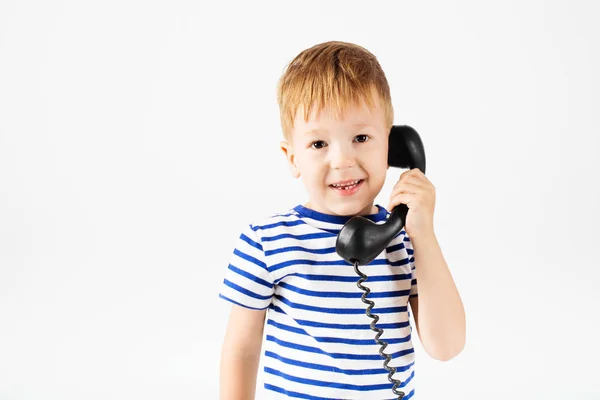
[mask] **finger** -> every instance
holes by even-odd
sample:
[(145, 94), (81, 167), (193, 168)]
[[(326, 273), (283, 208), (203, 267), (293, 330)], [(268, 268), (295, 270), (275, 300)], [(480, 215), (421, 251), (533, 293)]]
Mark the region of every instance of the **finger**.
[(388, 208), (388, 211), (391, 211), (396, 207), (401, 204), (405, 204), (405, 205), (409, 206), (409, 203), (412, 203), (414, 199), (413, 198), (414, 195), (406, 193), (401, 193), (391, 198)]
[(425, 183), (429, 182), (429, 181), (426, 175), (422, 173), (419, 169), (415, 168), (415, 169), (409, 171), (409, 175), (408, 173), (405, 177), (405, 179), (415, 180), (416, 181)]
[(410, 208), (413, 203), (414, 205), (414, 202), (417, 196), (416, 194), (406, 193), (401, 193), (395, 195), (391, 197), (387, 210), (390, 211), (394, 208), (400, 204), (405, 204)]
[(400, 180), (404, 178), (405, 179), (406, 177), (411, 175), (412, 174), (411, 170), (406, 170), (408, 171), (404, 171), (399, 177), (399, 181)]
[(395, 195), (401, 193), (418, 193), (423, 191), (424, 190), (424, 186), (410, 182), (398, 182), (394, 187), (392, 190), (392, 195)]
[(396, 185), (401, 182), (409, 182), (420, 185), (425, 186), (429, 185), (429, 182), (427, 178), (423, 175), (407, 174), (412, 171), (407, 171), (401, 175), (395, 185)]
[(430, 184), (426, 177), (422, 178), (418, 176), (412, 175), (411, 176), (407, 176), (404, 181), (420, 187), (426, 188), (426, 187), (430, 186)]
[(406, 176), (417, 176), (424, 175), (420, 169), (416, 168), (412, 168), (402, 173), (401, 176), (405, 175)]

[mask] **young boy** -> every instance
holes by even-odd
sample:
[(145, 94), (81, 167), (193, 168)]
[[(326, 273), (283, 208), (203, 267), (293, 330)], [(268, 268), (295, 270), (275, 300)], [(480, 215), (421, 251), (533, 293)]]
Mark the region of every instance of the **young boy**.
[(461, 352), (465, 342), (465, 317), (461, 300), (436, 239), (433, 227), (435, 188), (419, 169), (404, 171), (394, 189), (387, 209), (373, 202), (383, 186), (387, 170), (388, 136), (393, 123), (393, 110), (387, 80), (376, 58), (363, 47), (345, 42), (326, 42), (304, 50), (289, 65), (279, 83), (278, 95), (284, 139), (281, 145), (293, 178), (301, 177), (308, 194), (308, 202), (249, 224), (241, 233), (226, 271), (220, 297), (233, 303), (222, 351), (220, 387), (221, 400), (254, 399), (258, 366), (264, 339), (264, 388), (274, 398), (323, 399), (396, 399), (379, 351), (362, 296), (354, 266), (342, 259), (335, 251), (336, 237), (345, 222), (355, 215), (361, 215), (377, 223), (384, 223), (394, 206), (403, 203), (409, 207), (405, 227), (376, 259), (359, 269), (369, 277), (363, 284), (372, 290), (368, 298), (376, 303), (371, 312), (380, 316), (375, 326), (384, 330), (381, 340), (388, 342), (385, 352), (393, 357), (389, 365), (398, 369), (392, 378), (402, 382), (398, 388), (407, 400), (415, 397), (415, 356), (411, 338), (412, 328), (409, 321), (409, 302), (421, 343), (428, 354), (439, 360), (449, 360)]

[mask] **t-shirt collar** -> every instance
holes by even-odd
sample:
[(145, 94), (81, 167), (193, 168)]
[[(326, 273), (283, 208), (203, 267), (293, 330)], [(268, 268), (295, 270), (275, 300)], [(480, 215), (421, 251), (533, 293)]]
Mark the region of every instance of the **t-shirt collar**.
[[(293, 208), (301, 217), (305, 222), (317, 228), (332, 232), (337, 234), (348, 220), (354, 217), (352, 216), (344, 216), (328, 214), (324, 213), (308, 208), (300, 204)], [(385, 222), (390, 213), (385, 208), (378, 204), (374, 204), (378, 208), (378, 212), (373, 214), (363, 215), (361, 216), (375, 223), (380, 223)]]

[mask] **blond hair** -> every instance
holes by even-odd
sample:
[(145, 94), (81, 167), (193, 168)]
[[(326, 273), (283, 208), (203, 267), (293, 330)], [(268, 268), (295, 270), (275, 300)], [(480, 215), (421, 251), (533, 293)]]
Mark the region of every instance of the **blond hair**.
[(389, 87), (386, 77), (376, 57), (366, 49), (358, 45), (339, 41), (328, 41), (304, 50), (289, 63), (277, 86), (277, 97), (280, 111), (281, 125), (285, 139), (289, 139), (298, 107), (303, 106), (305, 122), (307, 121), (313, 107), (319, 112), (325, 107), (331, 107), (335, 118), (343, 117), (350, 106), (359, 106), (362, 99), (369, 107), (373, 107), (372, 88), (378, 93), (388, 128), (392, 126), (394, 114)]

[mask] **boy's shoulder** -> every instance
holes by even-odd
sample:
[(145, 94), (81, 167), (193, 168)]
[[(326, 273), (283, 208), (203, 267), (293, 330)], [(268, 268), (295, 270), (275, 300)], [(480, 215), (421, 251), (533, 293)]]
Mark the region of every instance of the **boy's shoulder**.
[(263, 230), (281, 227), (292, 226), (301, 222), (300, 214), (294, 209), (297, 207), (289, 207), (289, 208), (261, 216), (258, 217), (248, 222), (247, 224), (253, 231), (258, 232)]

